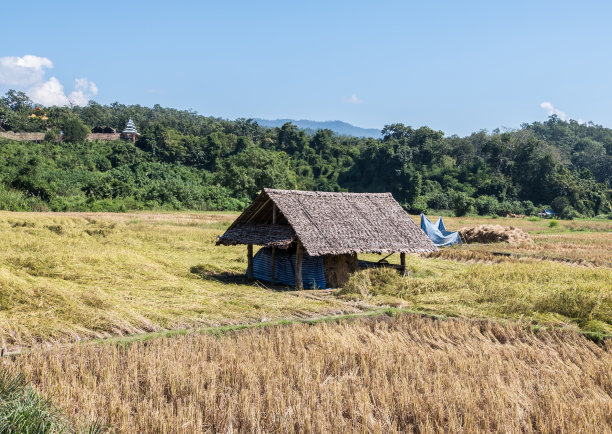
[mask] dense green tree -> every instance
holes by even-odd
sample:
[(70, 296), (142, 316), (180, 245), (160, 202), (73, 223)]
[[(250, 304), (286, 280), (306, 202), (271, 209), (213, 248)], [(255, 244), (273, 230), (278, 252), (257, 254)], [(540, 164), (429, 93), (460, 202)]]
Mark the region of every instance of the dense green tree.
[(308, 144), (308, 139), (305, 133), (297, 128), (298, 127), (290, 123), (286, 123), (279, 129), (277, 129), (277, 137), (278, 149), (286, 152), (291, 155), (303, 150)]
[(453, 196), (453, 209), (456, 216), (463, 216), (471, 212), (472, 212), (475, 202), (473, 198), (462, 192), (456, 192)]
[(10, 89), (0, 100), (1, 102), (15, 112), (24, 113), (28, 113), (33, 109), (34, 105), (30, 98), (27, 95), (27, 94), (21, 91), (17, 91)]
[[(195, 111), (114, 103), (106, 106), (91, 101), (86, 107), (35, 107), (23, 92), (9, 91), (0, 101), (0, 127), (9, 131), (43, 131), (47, 140), (41, 144), (0, 141), (0, 181), (7, 186), (19, 189), (52, 209), (62, 210), (151, 208), (240, 209), (264, 187), (295, 188), (334, 191), (390, 191), (400, 203), (412, 212), (443, 209), (455, 210), (459, 214), (474, 212), (483, 214), (532, 213), (545, 204), (561, 207), (564, 216), (607, 214), (611, 212), (612, 160), (612, 130), (590, 123), (567, 122), (553, 116), (546, 121), (522, 125), (519, 130), (477, 132), (465, 137), (447, 136), (428, 127), (415, 128), (399, 123), (384, 126), (381, 139), (338, 136), (329, 130), (303, 131), (288, 122), (279, 128), (263, 128), (251, 119), (228, 120), (198, 115)], [(88, 142), (84, 140), (87, 126), (109, 126), (121, 132), (130, 117), (134, 120), (141, 135), (136, 145), (128, 142)], [(65, 132), (64, 143), (55, 143), (54, 137), (59, 128)]]
[(61, 126), (63, 134), (64, 140), (72, 143), (81, 142), (85, 140), (89, 132), (89, 130), (78, 117), (69, 116), (63, 119), (62, 126)]
[(255, 146), (250, 146), (244, 150), (226, 159), (222, 164), (222, 169), (218, 173), (216, 177), (217, 182), (231, 191), (234, 197), (247, 200), (255, 197), (264, 187), (291, 189), (296, 188), (296, 178), (290, 167), (290, 161), (287, 155), (283, 152), (268, 151)]

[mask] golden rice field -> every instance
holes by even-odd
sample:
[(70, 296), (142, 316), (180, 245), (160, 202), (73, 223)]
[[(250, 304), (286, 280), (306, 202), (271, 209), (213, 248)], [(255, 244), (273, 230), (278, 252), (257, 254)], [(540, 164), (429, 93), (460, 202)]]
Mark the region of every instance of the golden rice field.
[(398, 318), (382, 318), (307, 325), (287, 325), (238, 332), (218, 337), (200, 334), (133, 343), (128, 346), (101, 344), (32, 352), (4, 365), (24, 372), (40, 392), (51, 397), (72, 421), (99, 419), (111, 432), (174, 433), (217, 432), (425, 432), (483, 432), (612, 433), (612, 346), (600, 346), (571, 331), (532, 331), (523, 325), (457, 319), (442, 321), (403, 315)]
[[(216, 325), (251, 323), (289, 318), (305, 318), (352, 312), (386, 305), (446, 315), (505, 318), (527, 318), (605, 334), (610, 334), (610, 300), (612, 288), (612, 222), (603, 220), (562, 222), (555, 228), (548, 228), (549, 220), (461, 218), (446, 218), (447, 226), (452, 229), (485, 223), (519, 226), (530, 233), (535, 242), (529, 245), (471, 245), (444, 250), (434, 258), (409, 258), (410, 277), (386, 284), (374, 283), (366, 272), (356, 276), (351, 289), (337, 296), (317, 297), (280, 288), (271, 290), (261, 283), (248, 283), (244, 278), (247, 250), (243, 247), (215, 247), (215, 239), (237, 215), (229, 213), (20, 213), (0, 212), (0, 239), (4, 240), (0, 254), (0, 336), (5, 350), (44, 343), (65, 342)], [(512, 253), (512, 257), (492, 256), (491, 251)]]
[[(0, 213), (0, 333), (3, 348), (16, 355), (0, 359), (6, 369), (24, 374), (38, 392), (53, 401), (75, 428), (96, 420), (113, 432), (612, 432), (612, 222), (603, 220), (562, 222), (551, 228), (548, 220), (461, 218), (445, 218), (448, 229), (485, 224), (516, 225), (529, 233), (535, 243), (516, 246), (504, 244), (473, 244), (447, 249), (428, 257), (409, 257), (406, 278), (390, 270), (367, 270), (354, 275), (346, 287), (332, 292), (298, 291), (245, 281), (246, 251), (245, 247), (215, 247), (214, 241), (237, 215), (228, 213)], [(375, 314), (391, 306), (395, 317), (384, 316), (309, 324), (268, 325), (299, 319), (328, 318), (337, 314)], [(231, 331), (233, 325), (262, 325), (252, 329)], [(363, 255), (377, 261), (381, 256)]]
[(214, 247), (215, 239), (236, 215), (230, 214), (195, 213), (191, 214), (48, 214), (0, 212), (0, 336), (5, 349), (42, 343), (73, 341), (164, 330), (330, 314), (357, 310), (343, 304), (296, 296), (293, 292), (271, 291), (258, 284), (249, 284), (243, 277), (246, 266), (246, 249), (238, 247)]

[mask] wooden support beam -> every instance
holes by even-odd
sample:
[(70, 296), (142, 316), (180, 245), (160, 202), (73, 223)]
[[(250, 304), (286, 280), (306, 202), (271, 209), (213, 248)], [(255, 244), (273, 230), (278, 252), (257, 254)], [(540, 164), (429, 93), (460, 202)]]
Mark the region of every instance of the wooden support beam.
[(253, 244), (248, 244), (247, 247), (247, 254), (248, 262), (247, 275), (249, 280), (253, 280), (254, 278), (253, 265)]
[(301, 242), (297, 242), (296, 256), (295, 279), (295, 286), (297, 290), (303, 290), (302, 273), (302, 268), (303, 250)]
[(267, 200), (265, 200), (263, 204), (248, 217), (247, 222), (248, 223), (250, 223), (257, 215), (270, 201), (269, 197)]
[(404, 253), (400, 253), (400, 261), (401, 269), (400, 271), (402, 276), (405, 276), (406, 274), (406, 254)]
[[(275, 283), (275, 260), (276, 246), (272, 246), (271, 254), (270, 281), (273, 286)], [(272, 224), (276, 224), (277, 216), (277, 207), (275, 203), (273, 203), (272, 220)]]

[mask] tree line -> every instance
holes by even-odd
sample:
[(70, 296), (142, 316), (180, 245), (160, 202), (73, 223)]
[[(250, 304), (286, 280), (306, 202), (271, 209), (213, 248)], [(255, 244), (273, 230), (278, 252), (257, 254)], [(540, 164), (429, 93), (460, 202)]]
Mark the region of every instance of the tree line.
[[(0, 101), (0, 128), (7, 131), (46, 132), (43, 143), (0, 141), (0, 207), (6, 209), (94, 210), (120, 211), (134, 209), (242, 210), (263, 187), (331, 191), (376, 192), (390, 191), (408, 212), (417, 213), (436, 210), (453, 210), (456, 215), (475, 213), (484, 215), (533, 214), (543, 207), (551, 207), (565, 218), (611, 214), (612, 154), (612, 130), (599, 125), (564, 121), (553, 115), (546, 121), (523, 125), (517, 130), (479, 131), (465, 137), (449, 136), (426, 127), (413, 128), (399, 123), (384, 126), (381, 139), (340, 136), (327, 129), (308, 133), (289, 123), (277, 128), (264, 128), (251, 119), (228, 120), (200, 115), (194, 111), (118, 104), (102, 105), (92, 101), (85, 107), (36, 107), (24, 93), (10, 90)], [(110, 127), (121, 132), (131, 117), (141, 134), (137, 142), (86, 142), (85, 136), (93, 127)]]

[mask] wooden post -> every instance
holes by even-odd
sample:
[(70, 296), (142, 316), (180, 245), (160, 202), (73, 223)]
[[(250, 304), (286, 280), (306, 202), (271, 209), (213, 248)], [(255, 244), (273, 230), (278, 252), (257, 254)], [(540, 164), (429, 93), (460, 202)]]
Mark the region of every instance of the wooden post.
[(401, 254), (400, 252), (400, 259), (401, 271), (401, 275), (404, 276), (406, 275), (406, 254), (402, 252)]
[(295, 281), (295, 286), (297, 290), (303, 290), (302, 273), (302, 255), (303, 257), (302, 246), (298, 240), (297, 244), (296, 255)]
[(249, 280), (253, 280), (254, 279), (253, 266), (253, 244), (248, 244), (247, 247), (248, 266), (247, 271), (247, 275)]
[[(276, 246), (272, 246), (271, 256), (270, 277), (270, 281), (273, 286), (275, 283), (275, 260)], [(277, 208), (275, 204), (273, 202), (272, 223), (272, 224), (276, 224), (276, 220)]]

